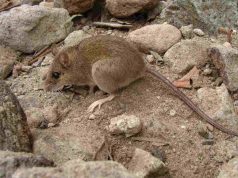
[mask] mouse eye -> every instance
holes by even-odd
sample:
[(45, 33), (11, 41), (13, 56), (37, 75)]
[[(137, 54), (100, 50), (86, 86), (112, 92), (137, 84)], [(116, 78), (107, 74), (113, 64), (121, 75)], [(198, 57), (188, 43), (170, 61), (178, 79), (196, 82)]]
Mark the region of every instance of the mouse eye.
[(61, 74), (58, 72), (54, 72), (53, 71), (52, 76), (54, 79), (58, 79), (59, 78)]

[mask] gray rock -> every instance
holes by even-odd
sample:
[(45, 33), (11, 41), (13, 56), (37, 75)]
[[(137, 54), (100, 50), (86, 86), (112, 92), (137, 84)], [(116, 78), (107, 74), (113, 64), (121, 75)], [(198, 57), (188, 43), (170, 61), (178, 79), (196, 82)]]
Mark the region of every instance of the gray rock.
[(115, 117), (111, 119), (110, 124), (108, 128), (109, 132), (112, 134), (124, 134), (128, 137), (136, 134), (140, 132), (142, 128), (142, 124), (141, 120), (137, 117), (133, 115), (122, 115)]
[(113, 16), (118, 17), (128, 17), (138, 12), (139, 12), (151, 9), (155, 7), (158, 3), (158, 1), (156, 0), (142, 0), (144, 1), (138, 0), (106, 0), (106, 7)]
[(72, 160), (67, 162), (60, 167), (56, 168), (35, 168), (18, 170), (13, 176), (13, 178), (39, 178), (43, 177), (46, 178), (78, 178), (135, 178), (137, 177), (129, 173), (128, 172), (122, 165), (116, 162), (110, 161), (95, 161), (85, 162), (81, 160), (77, 159), (78, 160)]
[(224, 45), (216, 45), (209, 48), (208, 53), (209, 57), (211, 57), (212, 61), (216, 67), (219, 71), (223, 79), (223, 80), (227, 87), (230, 91), (234, 91), (238, 90), (238, 50), (233, 48), (222, 46)]
[(167, 24), (156, 24), (152, 25), (148, 25), (134, 31), (130, 32), (128, 36), (128, 40), (130, 40), (136, 44), (139, 48), (141, 50), (146, 52), (153, 51), (157, 52), (157, 53), (161, 54), (165, 52), (172, 46), (178, 42), (181, 38), (182, 36), (180, 30), (175, 27), (171, 25)]
[(205, 34), (202, 30), (197, 28), (198, 29), (194, 29), (193, 32), (195, 34), (199, 36), (204, 36)]
[(9, 11), (0, 13), (0, 42), (12, 48), (13, 49), (21, 51), (27, 53), (31, 53), (40, 49), (46, 46), (59, 41), (65, 38), (69, 33), (72, 26), (72, 22), (68, 20), (70, 18), (68, 13), (65, 9), (51, 8), (37, 6), (21, 5), (23, 6), (13, 8)]
[(201, 38), (194, 38), (190, 40), (183, 40), (172, 47), (165, 53), (164, 58), (165, 63), (169, 64), (171, 67), (172, 71), (178, 74), (183, 74), (187, 72), (192, 68), (195, 66), (200, 66), (204, 65), (208, 60), (209, 62), (209, 58), (207, 55), (207, 50), (210, 46), (210, 42), (208, 40)]
[(159, 159), (153, 156), (148, 152), (145, 151), (138, 148), (136, 148), (135, 151), (134, 155), (129, 164), (128, 170), (132, 173), (139, 177), (149, 177), (153, 175), (154, 177), (155, 175), (159, 176), (163, 175), (168, 171), (163, 162)]
[(22, 168), (41, 167), (49, 166), (53, 166), (53, 162), (44, 158), (44, 157), (31, 154), (31, 153), (16, 152), (4, 151), (0, 151), (0, 177), (2, 177), (11, 178), (13, 173), (18, 169)]
[(216, 87), (216, 89), (205, 87), (206, 88), (201, 88), (197, 91), (197, 95), (201, 102), (201, 108), (212, 118), (216, 120), (219, 120), (219, 122), (229, 126), (229, 128), (232, 128), (236, 130), (238, 127), (238, 117), (235, 112), (235, 110), (232, 99), (231, 98), (227, 89), (223, 83), (220, 87)]
[(77, 178), (135, 178), (137, 177), (133, 175), (128, 172), (127, 169), (120, 164), (116, 162), (110, 161), (94, 161), (84, 162), (80, 160), (73, 160), (65, 163), (62, 167), (63, 170), (66, 177)]
[(214, 145), (213, 149), (215, 153), (214, 158), (217, 162), (222, 163), (224, 163), (228, 161), (233, 158), (238, 156), (238, 151), (237, 147), (238, 141), (237, 139), (232, 141), (227, 140), (223, 140), (218, 142)]
[(92, 35), (90, 35), (86, 33), (82, 30), (77, 30), (79, 31), (75, 31), (71, 33), (70, 33), (64, 41), (64, 46), (66, 47), (78, 45), (82, 40), (91, 36)]
[(1, 46), (0, 44), (0, 55), (1, 53), (0, 58), (0, 77), (1, 79), (5, 79), (9, 76), (12, 71), (14, 65), (18, 56), (20, 55), (13, 50), (7, 47)]
[(95, 0), (54, 0), (54, 7), (60, 8), (64, 8), (67, 9), (70, 14), (83, 13), (89, 10), (93, 7), (94, 3)]
[(35, 168), (30, 168), (20, 169), (18, 170), (13, 174), (12, 178), (64, 178), (64, 176), (61, 169), (55, 168), (47, 168), (37, 167)]
[(157, 21), (161, 23), (166, 21), (167, 22), (174, 25), (179, 28), (184, 25), (188, 25), (192, 22), (195, 28), (202, 28), (203, 30), (211, 32), (215, 32), (219, 27), (224, 27), (228, 26), (232, 28), (237, 26), (238, 13), (237, 0), (221, 0), (217, 1), (211, 0), (204, 1), (192, 0), (174, 0), (164, 9), (163, 9)]
[(91, 160), (95, 151), (94, 148), (95, 144), (92, 143), (95, 139), (91, 137), (92, 136), (84, 133), (88, 132), (85, 130), (81, 130), (83, 131), (77, 134), (84, 134), (84, 137), (88, 137), (92, 140), (86, 142), (85, 139), (75, 133), (74, 130), (78, 128), (69, 127), (68, 129), (65, 125), (64, 127), (59, 126), (53, 130), (48, 129), (46, 130), (39, 130), (33, 133), (35, 138), (34, 144), (33, 147), (33, 152), (36, 154), (40, 154), (47, 158), (52, 160), (58, 165), (70, 160), (79, 158), (86, 161)]
[(29, 152), (32, 151), (32, 139), (30, 130), (27, 123), (27, 119), (25, 114), (19, 102), (16, 97), (11, 91), (7, 84), (4, 81), (0, 80), (0, 134), (0, 150), (21, 151)]
[(180, 30), (182, 34), (182, 36), (186, 39), (190, 39), (194, 36), (193, 33), (193, 26), (191, 23), (190, 25), (184, 26), (181, 27)]
[(234, 158), (224, 165), (223, 166), (217, 178), (237, 178), (238, 176), (238, 157)]

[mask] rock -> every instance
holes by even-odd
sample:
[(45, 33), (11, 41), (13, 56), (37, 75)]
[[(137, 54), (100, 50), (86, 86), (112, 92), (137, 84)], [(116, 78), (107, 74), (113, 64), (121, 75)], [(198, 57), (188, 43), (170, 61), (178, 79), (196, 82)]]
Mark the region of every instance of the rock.
[(184, 74), (194, 67), (194, 66), (198, 66), (199, 67), (205, 64), (209, 59), (207, 55), (207, 50), (210, 46), (210, 42), (202, 38), (194, 38), (190, 40), (183, 40), (172, 47), (165, 53), (164, 58), (165, 63), (169, 64), (171, 67), (172, 71), (178, 74)]
[(106, 0), (106, 7), (113, 16), (121, 18), (122, 17), (128, 17), (134, 14), (139, 12), (148, 10), (154, 8), (158, 3), (158, 1), (156, 0), (142, 0), (144, 1), (138, 0)]
[(193, 33), (199, 36), (204, 36), (206, 34), (200, 29), (195, 29), (194, 28)]
[(165, 52), (172, 46), (178, 42), (181, 38), (181, 32), (175, 27), (171, 25), (167, 24), (155, 24), (153, 25), (148, 25), (136, 30), (129, 33), (128, 38), (130, 40), (136, 44), (141, 50), (147, 52), (151, 50), (161, 54)]
[(155, 62), (155, 59), (153, 55), (148, 55), (147, 54), (146, 59), (148, 63), (152, 63)]
[(4, 177), (8, 178), (12, 177), (12, 175), (17, 169), (24, 168), (38, 167), (53, 166), (53, 162), (44, 158), (44, 157), (31, 154), (31, 153), (16, 152), (4, 151), (0, 151), (0, 177)]
[(54, 7), (61, 8), (63, 8), (67, 9), (70, 14), (74, 14), (83, 13), (89, 10), (93, 7), (94, 3), (95, 0), (54, 0)]
[(134, 155), (129, 164), (128, 168), (129, 172), (133, 173), (134, 174), (139, 177), (149, 177), (153, 175), (154, 177), (157, 176), (164, 175), (167, 171), (167, 170), (164, 163), (159, 159), (153, 156), (148, 152), (145, 151), (138, 148), (136, 148), (135, 151)]
[(238, 176), (238, 157), (237, 157), (235, 158), (234, 158), (227, 163), (223, 165), (221, 170), (217, 178), (237, 178)]
[(234, 91), (238, 90), (238, 74), (237, 76), (238, 70), (238, 50), (233, 48), (228, 48), (222, 45), (216, 45), (209, 48), (208, 53), (209, 56), (217, 69), (218, 69), (225, 84), (230, 91)]
[(68, 13), (65, 9), (51, 8), (36, 6), (23, 5), (18, 7), (13, 8), (9, 11), (0, 13), (0, 42), (14, 49), (27, 53), (31, 53), (40, 49), (46, 46), (59, 41), (63, 39), (67, 36), (71, 29), (73, 23), (69, 19), (70, 17)]
[(214, 146), (213, 148), (215, 153), (214, 158), (217, 162), (222, 163), (224, 163), (228, 161), (233, 158), (238, 156), (238, 152), (237, 147), (238, 142), (237, 140), (235, 141), (224, 140), (217, 142)]
[(228, 48), (232, 48), (232, 46), (229, 42), (225, 42), (224, 44), (223, 42), (223, 46), (224, 46)]
[[(97, 138), (97, 144), (98, 142), (98, 136), (96, 135), (90, 135), (93, 133), (88, 133), (86, 129), (81, 128), (80, 132), (75, 125), (75, 127), (71, 126), (70, 127), (64, 126), (58, 126), (58, 127), (50, 129), (40, 130), (38, 130), (33, 133), (35, 139), (33, 149), (34, 154), (38, 154), (42, 155), (47, 158), (54, 161), (57, 165), (61, 164), (69, 160), (81, 158), (80, 159), (87, 161), (91, 160), (95, 151), (95, 147), (98, 147), (95, 143)], [(77, 130), (77, 133), (75, 133), (75, 130)], [(100, 140), (99, 143), (101, 143)]]
[(60, 167), (56, 168), (40, 168), (22, 169), (17, 171), (13, 176), (13, 178), (31, 178), (35, 177), (54, 178), (61, 178), (65, 177), (70, 178), (137, 178), (137, 177), (129, 173), (126, 168), (125, 168), (120, 164), (116, 162), (110, 161), (95, 161), (85, 162), (81, 160), (77, 159), (76, 160), (72, 160), (67, 162)]
[(193, 33), (193, 26), (191, 23), (190, 25), (184, 26), (181, 27), (180, 30), (182, 34), (182, 36), (186, 39), (190, 39), (194, 36)]
[(82, 40), (91, 36), (91, 35), (88, 34), (81, 30), (77, 30), (79, 31), (75, 31), (71, 33), (70, 33), (64, 41), (64, 46), (66, 47), (78, 45)]
[(236, 115), (234, 107), (233, 102), (229, 94), (227, 89), (223, 83), (220, 87), (216, 87), (216, 89), (206, 87), (202, 88), (201, 88), (197, 91), (197, 95), (201, 102), (201, 107), (205, 112), (207, 114), (212, 118), (216, 120), (219, 120), (219, 122), (229, 126), (229, 128), (232, 128), (237, 129), (238, 127), (238, 116)]
[(234, 28), (237, 24), (238, 14), (237, 1), (235, 0), (228, 1), (226, 0), (215, 1), (211, 0), (207, 1), (187, 0), (174, 0), (170, 1), (166, 8), (163, 9), (159, 17), (156, 21), (156, 23), (160, 23), (167, 22), (174, 25), (179, 28), (186, 25), (193, 23), (194, 27), (201, 28), (206, 31), (214, 33), (220, 27), (225, 27), (229, 26), (230, 28)]
[(0, 79), (5, 79), (11, 74), (12, 70), (17, 58), (19, 55), (19, 54), (15, 52), (15, 51), (8, 47), (5, 47), (0, 45), (0, 55), (1, 53), (0, 58)]
[(47, 168), (38, 167), (34, 168), (22, 169), (17, 170), (13, 175), (12, 178), (64, 178), (64, 176), (61, 169), (55, 168)]
[(40, 128), (40, 127), (44, 121), (45, 123), (46, 121), (46, 120), (42, 111), (40, 108), (35, 108), (34, 107), (27, 109), (25, 112), (27, 117), (27, 121), (30, 128)]
[(110, 124), (108, 128), (109, 132), (112, 134), (124, 134), (128, 137), (136, 134), (140, 132), (142, 128), (142, 124), (141, 120), (137, 117), (133, 115), (122, 115), (115, 117), (111, 119)]
[(16, 97), (11, 91), (10, 89), (4, 81), (0, 80), (0, 121), (1, 119), (0, 126), (0, 150), (18, 151), (22, 151), (29, 152), (32, 150), (32, 140), (30, 130), (27, 124), (27, 119), (25, 114), (19, 102)]
[(213, 137), (212, 133), (208, 131), (207, 127), (202, 124), (203, 125), (199, 126), (199, 130), (198, 131), (199, 135), (205, 138), (206, 139), (213, 139)]
[(73, 160), (67, 162), (62, 166), (64, 173), (67, 176), (65, 177), (78, 178), (125, 178), (135, 178), (137, 177), (133, 175), (128, 172), (126, 168), (125, 168), (120, 164), (116, 162), (110, 161), (93, 161), (85, 162), (78, 160)]

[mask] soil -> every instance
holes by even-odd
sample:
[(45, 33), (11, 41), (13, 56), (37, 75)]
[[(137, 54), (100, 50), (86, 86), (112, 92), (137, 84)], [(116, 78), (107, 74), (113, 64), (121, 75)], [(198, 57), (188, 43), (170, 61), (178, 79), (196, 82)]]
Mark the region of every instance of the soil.
[[(116, 99), (102, 106), (101, 110), (95, 112), (96, 119), (90, 120), (87, 111), (87, 107), (93, 102), (106, 96), (102, 95), (91, 95), (85, 96), (74, 95), (70, 92), (50, 93), (45, 93), (42, 89), (40, 72), (44, 67), (35, 67), (28, 74), (24, 73), (14, 80), (11, 76), (8, 81), (11, 85), (12, 90), (16, 93), (24, 108), (30, 107), (22, 100), (26, 97), (31, 98), (34, 102), (30, 103), (31, 106), (39, 107), (43, 107), (57, 103), (63, 107), (70, 107), (70, 112), (60, 123), (60, 128), (66, 128), (66, 131), (74, 132), (81, 139), (93, 145), (96, 153), (102, 143), (104, 136), (107, 136), (107, 142), (111, 148), (111, 154), (112, 158), (127, 167), (130, 160), (133, 155), (133, 151), (135, 147), (143, 149), (161, 156), (169, 170), (171, 177), (181, 178), (183, 177), (202, 178), (200, 177), (212, 178), (217, 176), (222, 163), (218, 162), (214, 157), (216, 154), (212, 145), (203, 145), (204, 138), (198, 134), (199, 127), (205, 123), (190, 109), (164, 86), (160, 81), (148, 74), (121, 91)], [(111, 118), (124, 113), (129, 115), (131, 114), (140, 118), (143, 122), (145, 126), (142, 132), (134, 137), (128, 137), (110, 135), (106, 129), (109, 124)], [(178, 76), (172, 73), (167, 66), (162, 65), (157, 67), (163, 74), (171, 80), (178, 78)], [(196, 103), (199, 104), (195, 89), (188, 90), (182, 89), (183, 92)], [(227, 138), (229, 136), (215, 129), (213, 132), (215, 143)], [(105, 149), (102, 149), (96, 160), (105, 160), (110, 159)], [(211, 78), (203, 76), (203, 86), (211, 86)], [(136, 137), (155, 139), (157, 142), (145, 141), (135, 141)], [(101, 29), (94, 29), (93, 34), (107, 33), (107, 30)], [(49, 134), (54, 134), (56, 127), (46, 129)], [(99, 138), (92, 144), (90, 135)], [(125, 35), (125, 32), (112, 31), (117, 35)], [(86, 131), (91, 134), (82, 134), (82, 130)], [(65, 98), (62, 102), (59, 98)]]

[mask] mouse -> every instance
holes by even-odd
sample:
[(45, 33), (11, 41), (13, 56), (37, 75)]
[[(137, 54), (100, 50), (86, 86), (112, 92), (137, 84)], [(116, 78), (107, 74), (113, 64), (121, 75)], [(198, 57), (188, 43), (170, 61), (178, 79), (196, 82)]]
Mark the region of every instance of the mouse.
[(88, 108), (87, 112), (93, 112), (96, 108), (100, 109), (103, 104), (112, 100), (116, 97), (119, 90), (129, 85), (133, 82), (143, 77), (146, 72), (151, 74), (164, 84), (180, 99), (203, 119), (210, 124), (219, 130), (230, 135), (238, 136), (238, 132), (228, 129), (216, 122), (203, 111), (190, 99), (180, 90), (176, 87), (171, 82), (152, 66), (146, 65), (142, 55), (135, 44), (123, 38), (109, 35), (99, 35), (83, 39), (78, 45), (64, 48), (58, 52), (53, 52), (56, 54), (53, 61), (50, 66), (45, 77), (44, 86), (45, 91), (60, 91), (66, 86), (89, 86), (89, 93), (93, 93), (95, 87), (97, 87), (104, 92), (109, 94), (108, 96), (92, 103)]

